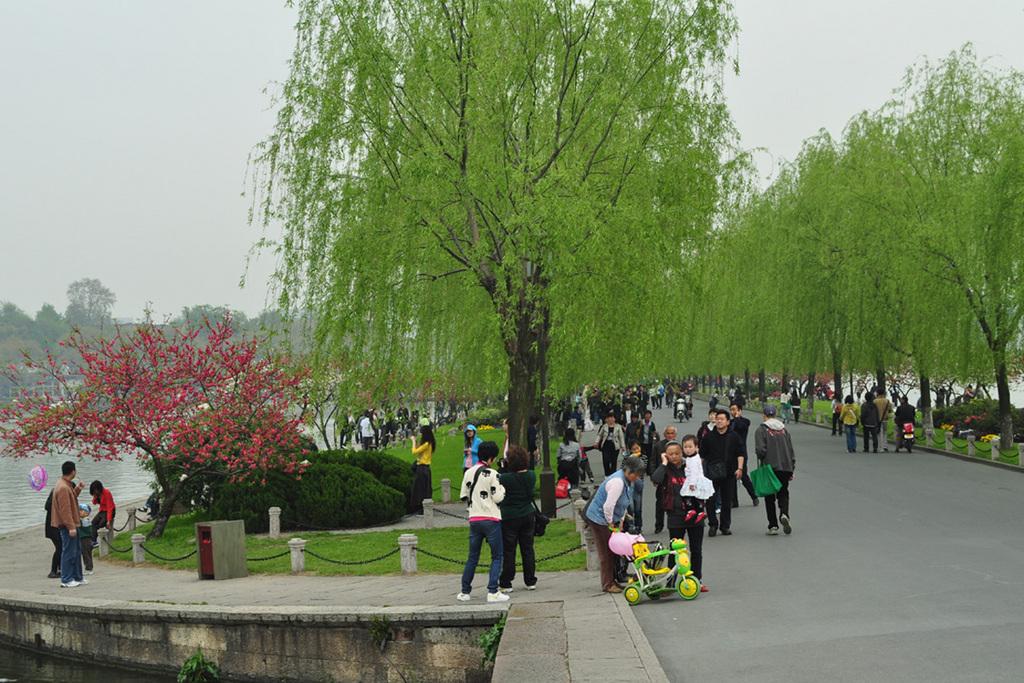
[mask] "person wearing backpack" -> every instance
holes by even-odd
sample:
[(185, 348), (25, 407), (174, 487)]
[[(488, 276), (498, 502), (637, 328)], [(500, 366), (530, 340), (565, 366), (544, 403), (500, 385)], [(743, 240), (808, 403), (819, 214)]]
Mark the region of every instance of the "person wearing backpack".
[(878, 409), (874, 401), (874, 395), (869, 391), (864, 393), (864, 401), (861, 406), (860, 419), (863, 430), (864, 446), (864, 452), (869, 452), (869, 440), (872, 444), (874, 454), (878, 452), (878, 434), (879, 418)]
[[(796, 461), (790, 434), (781, 420), (777, 419), (775, 406), (767, 403), (762, 410), (764, 419), (755, 432), (755, 452), (759, 465), (768, 464), (781, 484), (780, 490), (776, 494), (765, 496), (764, 501), (768, 524), (767, 535), (774, 536), (778, 535), (780, 521), (785, 535), (792, 534), (792, 529), (789, 514), (789, 483), (793, 478)], [(776, 514), (776, 501), (778, 505), (778, 518)]]
[(505, 490), (499, 479), (498, 472), (490, 467), (498, 454), (498, 445), (492, 441), (483, 441), (478, 450), (478, 463), (465, 472), (459, 497), (468, 505), (469, 537), (469, 550), (461, 581), (461, 592), (456, 596), (458, 601), (465, 602), (471, 599), (472, 583), (480, 556), (482, 544), (486, 540), (491, 552), (491, 562), (488, 580), (488, 591), (487, 602), (507, 602), (510, 596), (499, 591), (499, 580), (503, 562), (502, 512), (499, 506), (505, 496)]

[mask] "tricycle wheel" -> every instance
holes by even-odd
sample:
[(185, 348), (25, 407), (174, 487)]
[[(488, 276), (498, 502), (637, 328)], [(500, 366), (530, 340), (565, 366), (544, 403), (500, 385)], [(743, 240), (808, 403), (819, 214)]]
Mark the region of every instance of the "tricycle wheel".
[(642, 594), (638, 588), (634, 585), (629, 585), (624, 589), (623, 594), (627, 602), (632, 606), (639, 604), (642, 598)]
[(695, 576), (691, 575), (679, 579), (677, 586), (677, 591), (680, 597), (686, 600), (692, 600), (698, 597), (700, 593), (700, 582)]

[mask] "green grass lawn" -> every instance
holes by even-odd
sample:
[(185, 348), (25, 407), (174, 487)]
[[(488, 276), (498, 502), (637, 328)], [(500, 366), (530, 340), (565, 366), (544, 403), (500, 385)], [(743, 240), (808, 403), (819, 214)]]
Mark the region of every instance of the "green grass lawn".
[[(270, 539), (265, 536), (246, 536), (246, 558), (261, 558), (288, 551), (287, 540), (298, 535), (309, 542), (305, 549), (331, 559), (351, 562), (379, 557), (397, 548), (397, 538), (403, 533), (416, 533), (421, 549), (456, 560), (458, 564), (435, 559), (420, 553), (418, 557), (418, 570), (423, 573), (446, 574), (461, 573), (468, 546), (468, 526), (446, 528), (340, 534), (328, 532), (286, 532), (282, 538)], [(194, 523), (202, 519), (196, 514), (172, 517), (162, 538), (146, 541), (146, 547), (159, 555), (170, 558), (183, 556), (195, 549)], [(338, 565), (314, 557), (306, 553), (306, 573), (326, 576), (341, 575), (387, 575), (400, 573), (399, 555), (395, 554), (378, 562), (355, 565)], [(545, 536), (535, 540), (536, 555), (538, 559), (578, 546), (581, 540), (572, 521), (559, 520), (549, 523)], [(585, 569), (585, 551), (579, 551), (538, 563), (538, 571), (557, 571), (580, 570)], [(286, 555), (272, 560), (246, 562), (251, 574), (290, 574), (290, 557)], [(164, 561), (147, 554), (147, 563), (167, 568), (197, 570), (197, 556), (177, 561)], [(486, 572), (490, 562), (490, 552), (485, 543), (477, 572)], [(131, 560), (129, 553), (113, 553), (104, 560), (126, 564)], [(115, 541), (115, 547), (122, 548), (131, 546), (125, 534)], [(149, 524), (138, 527), (137, 533), (148, 533)]]

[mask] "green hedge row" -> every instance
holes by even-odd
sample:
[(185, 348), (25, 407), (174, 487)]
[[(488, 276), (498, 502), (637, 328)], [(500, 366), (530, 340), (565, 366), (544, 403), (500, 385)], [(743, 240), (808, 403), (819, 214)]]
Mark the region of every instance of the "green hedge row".
[(212, 488), (208, 497), (208, 512), (214, 518), (243, 520), (247, 533), (264, 533), (269, 529), (268, 510), (271, 506), (281, 507), (281, 529), (338, 528), (364, 527), (396, 521), (406, 512), (412, 476), (409, 464), (393, 456), (378, 452), (326, 451), (309, 455), (310, 464), (300, 478), (275, 471), (267, 474), (266, 485), (224, 482)]

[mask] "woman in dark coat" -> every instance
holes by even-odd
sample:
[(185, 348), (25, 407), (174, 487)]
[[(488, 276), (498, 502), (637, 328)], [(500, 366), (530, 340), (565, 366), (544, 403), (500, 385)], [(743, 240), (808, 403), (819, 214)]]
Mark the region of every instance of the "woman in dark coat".
[(48, 578), (60, 578), (59, 570), (62, 553), (62, 545), (58, 529), (51, 526), (52, 501), (53, 491), (51, 490), (44, 505), (45, 513), (44, 536), (52, 542), (54, 549), (51, 560), (51, 569)]

